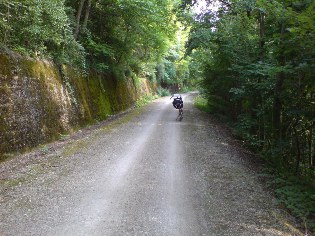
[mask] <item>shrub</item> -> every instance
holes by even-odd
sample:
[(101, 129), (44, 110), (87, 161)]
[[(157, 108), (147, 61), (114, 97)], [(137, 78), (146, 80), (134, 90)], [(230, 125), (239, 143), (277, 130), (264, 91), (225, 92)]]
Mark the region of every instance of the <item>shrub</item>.
[(158, 96), (162, 97), (169, 96), (170, 96), (170, 94), (169, 90), (165, 89), (161, 87), (159, 87), (156, 92), (157, 92)]

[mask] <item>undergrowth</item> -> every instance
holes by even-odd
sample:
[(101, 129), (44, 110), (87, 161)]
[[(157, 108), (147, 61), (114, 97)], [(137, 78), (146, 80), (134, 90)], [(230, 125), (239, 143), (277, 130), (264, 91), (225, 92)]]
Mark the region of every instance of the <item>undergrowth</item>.
[[(315, 188), (314, 184), (305, 182), (294, 176), (292, 176), (287, 173), (277, 173), (272, 179), (269, 184), (275, 191), (276, 196), (280, 204), (282, 204), (290, 211), (292, 215), (298, 218), (304, 226), (306, 235), (308, 235), (315, 232)], [(271, 170), (269, 167), (269, 173)]]
[(156, 90), (157, 95), (162, 96), (160, 97), (170, 96), (170, 91), (164, 88), (160, 87)]
[(145, 95), (147, 96), (142, 96), (137, 100), (135, 105), (137, 106), (135, 107), (141, 107), (149, 103), (153, 100), (157, 98), (159, 96), (155, 95), (156, 96), (150, 95)]
[[(286, 207), (290, 212), (293, 216), (300, 220), (305, 230), (306, 235), (312, 235), (312, 233), (315, 233), (315, 183), (308, 183), (295, 176), (294, 176), (287, 172), (281, 172), (273, 166), (269, 165), (266, 171), (269, 174), (263, 174), (268, 176), (272, 180), (268, 181), (268, 185), (274, 189), (275, 194), (279, 203)], [(203, 96), (199, 94), (195, 99), (194, 103), (197, 108), (205, 112), (210, 113), (214, 113), (216, 116), (216, 112), (210, 102)], [(254, 140), (242, 135), (245, 132), (242, 132), (244, 127), (239, 127), (239, 125), (234, 125), (233, 130), (234, 134), (238, 134), (237, 136), (245, 141), (251, 149), (252, 150), (256, 150), (260, 143), (252, 142), (256, 140)], [(262, 160), (264, 158), (261, 156)]]
[(201, 95), (199, 95), (195, 98), (194, 102), (195, 106), (199, 109), (205, 112), (210, 113), (212, 111), (210, 107), (206, 98)]

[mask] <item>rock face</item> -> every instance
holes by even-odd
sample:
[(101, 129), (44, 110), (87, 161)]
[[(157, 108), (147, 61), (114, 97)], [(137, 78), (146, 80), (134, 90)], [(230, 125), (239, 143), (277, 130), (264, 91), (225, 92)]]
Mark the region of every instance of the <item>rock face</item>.
[(40, 61), (22, 57), (11, 53), (2, 53), (0, 56), (0, 159), (4, 157), (5, 153), (24, 150), (59, 138), (61, 134), (70, 132), (74, 129), (94, 122), (106, 119), (110, 115), (114, 114), (131, 106), (139, 96), (151, 93), (151, 88), (147, 80), (129, 78), (117, 79), (111, 74), (103, 74), (91, 73), (86, 75), (65, 66), (59, 67), (48, 61)]

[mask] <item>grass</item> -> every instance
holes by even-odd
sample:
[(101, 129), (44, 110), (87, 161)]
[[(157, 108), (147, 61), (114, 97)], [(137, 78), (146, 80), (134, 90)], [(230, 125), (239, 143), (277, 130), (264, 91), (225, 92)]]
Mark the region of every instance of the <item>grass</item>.
[(208, 102), (206, 98), (201, 95), (199, 95), (195, 98), (194, 102), (195, 106), (202, 111), (207, 112), (205, 113), (210, 113), (211, 111), (211, 107), (210, 107)]
[(136, 107), (141, 107), (149, 103), (158, 97), (157, 95), (155, 96), (151, 95), (147, 95), (145, 96), (141, 96), (136, 102)]

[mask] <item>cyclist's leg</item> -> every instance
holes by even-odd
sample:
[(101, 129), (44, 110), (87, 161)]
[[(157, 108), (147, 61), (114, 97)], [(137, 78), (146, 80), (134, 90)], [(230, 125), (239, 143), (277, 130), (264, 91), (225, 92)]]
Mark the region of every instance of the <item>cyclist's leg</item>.
[(180, 110), (179, 108), (178, 110), (179, 112), (177, 117), (176, 120), (180, 118), (181, 115)]

